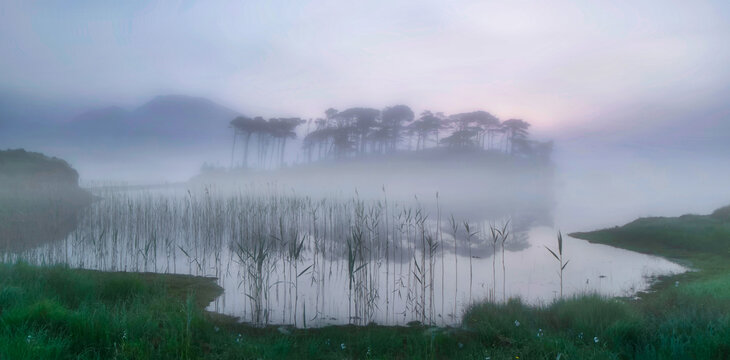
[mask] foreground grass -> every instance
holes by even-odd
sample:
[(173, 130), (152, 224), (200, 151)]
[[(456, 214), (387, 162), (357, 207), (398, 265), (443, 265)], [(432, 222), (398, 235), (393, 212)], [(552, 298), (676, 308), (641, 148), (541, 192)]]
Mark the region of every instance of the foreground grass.
[[(199, 308), (221, 293), (221, 289), (208, 279), (177, 276), (166, 276), (147, 274), (106, 273), (57, 267), (42, 268), (20, 264), (0, 264), (0, 359), (46, 359), (69, 358), (92, 359), (121, 358), (182, 358), (202, 354), (210, 338), (205, 330), (207, 322)], [(191, 293), (194, 288), (200, 302)]]
[(642, 323), (641, 343), (645, 344), (645, 349), (638, 349), (632, 353), (621, 354), (627, 357), (650, 358), (729, 359), (730, 353), (730, 206), (716, 210), (710, 215), (685, 215), (674, 218), (655, 217), (639, 219), (623, 226), (586, 233), (576, 233), (572, 236), (590, 241), (624, 248), (644, 253), (663, 256), (692, 267), (695, 271), (659, 279), (649, 292), (640, 294), (640, 299), (630, 304), (637, 312)]
[(33, 267), (22, 263), (0, 265), (0, 359), (108, 359), (112, 358), (153, 359), (185, 359), (190, 358), (235, 359), (259, 358), (326, 359), (454, 358), (477, 359), (730, 359), (730, 229), (730, 208), (724, 208), (711, 215), (640, 219), (622, 227), (572, 235), (593, 241), (672, 258), (693, 266), (697, 271), (661, 279), (653, 288), (638, 299), (607, 299), (595, 294), (564, 299), (542, 307), (528, 306), (515, 299), (503, 304), (476, 304), (466, 312), (461, 328), (331, 326), (318, 329), (293, 329), (281, 327), (255, 328), (202, 309), (222, 291), (211, 279), (184, 276), (98, 272), (57, 267)]
[(303, 330), (279, 327), (257, 328), (238, 323), (230, 318), (205, 312), (203, 308), (222, 291), (211, 279), (188, 276), (101, 272), (72, 269), (63, 266), (37, 267), (18, 262), (17, 264), (0, 264), (0, 359), (180, 359), (199, 358), (222, 359), (275, 358), (445, 358), (452, 354), (481, 355), (483, 351), (463, 333), (452, 329), (428, 329), (424, 327), (345, 326)]
[[(606, 353), (604, 344), (593, 343), (593, 328), (586, 328), (585, 338), (580, 340), (578, 333), (563, 333), (552, 330), (565, 327), (559, 322), (545, 329), (539, 338), (536, 333), (539, 322), (530, 320), (539, 312), (556, 313), (558, 320), (571, 317), (572, 302), (584, 304), (603, 304), (604, 300), (598, 297), (587, 297), (555, 304), (549, 309), (541, 310), (527, 307), (517, 302), (495, 308), (475, 308), (466, 329), (447, 328), (366, 326), (334, 326), (317, 329), (295, 329), (280, 327), (257, 328), (238, 323), (232, 319), (203, 311), (204, 306), (222, 291), (211, 279), (186, 276), (103, 272), (70, 269), (66, 267), (36, 267), (18, 263), (0, 265), (0, 359), (185, 359), (190, 358), (235, 359), (261, 358), (322, 359), (360, 358), (364, 359), (487, 358), (533, 358), (558, 351), (579, 355), (584, 358)], [(520, 319), (525, 325), (515, 326), (514, 319)], [(608, 307), (618, 306), (617, 302), (610, 301)]]
[(730, 359), (730, 260), (730, 206), (716, 210), (712, 215), (686, 215), (674, 218), (650, 218), (640, 219), (621, 227), (571, 235), (578, 238), (650, 254), (663, 256), (692, 267), (696, 271), (660, 278), (648, 292), (640, 294), (638, 299), (610, 299), (588, 295), (558, 301), (545, 307), (530, 307), (513, 300), (506, 304), (482, 304), (473, 306), (464, 316), (464, 326), (473, 332), (479, 343), (486, 347), (496, 347), (510, 350), (521, 358), (554, 359), (670, 359)]

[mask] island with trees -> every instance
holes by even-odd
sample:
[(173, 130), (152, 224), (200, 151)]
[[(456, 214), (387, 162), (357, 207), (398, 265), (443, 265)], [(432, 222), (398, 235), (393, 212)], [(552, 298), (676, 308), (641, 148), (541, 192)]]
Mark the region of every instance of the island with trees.
[(538, 141), (530, 137), (530, 123), (521, 119), (501, 120), (487, 111), (475, 111), (447, 115), (441, 112), (423, 111), (418, 115), (407, 105), (394, 105), (383, 109), (355, 107), (340, 111), (329, 107), (320, 118), (306, 119), (297, 117), (273, 118), (238, 116), (231, 120), (229, 126), (232, 135), (230, 161), (227, 169), (208, 166), (192, 181), (202, 183), (275, 183), (288, 187), (305, 189), (310, 193), (324, 187), (323, 179), (338, 178), (337, 184), (348, 186), (341, 191), (358, 190), (360, 194), (377, 195), (385, 184), (388, 193), (433, 197), (437, 190), (455, 203), (483, 203), (485, 198), (476, 194), (490, 193), (488, 201), (493, 205), (512, 204), (517, 200), (532, 204), (551, 204), (553, 167), (551, 158), (553, 143), (549, 141)]
[[(296, 139), (298, 127), (305, 127), (299, 163), (308, 163), (336, 159), (359, 158), (376, 155), (387, 155), (399, 152), (415, 152), (436, 148), (493, 152), (511, 156), (549, 160), (553, 143), (536, 141), (529, 138), (529, 123), (520, 119), (508, 119), (503, 121), (486, 111), (475, 111), (448, 115), (438, 112), (424, 111), (417, 117), (412, 109), (405, 105), (396, 105), (382, 109), (357, 107), (339, 111), (331, 107), (324, 112), (324, 117), (306, 120), (301, 118), (271, 118), (238, 116), (229, 123), (233, 133), (231, 156), (231, 167), (254, 167), (271, 168), (284, 166), (284, 150), (289, 139)], [(237, 146), (243, 147), (240, 156), (236, 155)]]

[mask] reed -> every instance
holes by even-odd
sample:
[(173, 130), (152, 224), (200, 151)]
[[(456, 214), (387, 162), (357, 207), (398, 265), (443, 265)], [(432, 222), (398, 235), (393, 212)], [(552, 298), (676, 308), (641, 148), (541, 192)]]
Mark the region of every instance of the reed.
[(561, 232), (559, 231), (557, 236), (558, 246), (557, 253), (551, 249), (545, 246), (546, 250), (550, 252), (550, 253), (559, 263), (559, 269), (558, 274), (560, 282), (560, 298), (564, 297), (563, 296), (563, 273), (565, 268), (568, 264), (569, 260), (564, 261), (563, 254), (563, 241)]
[(471, 242), (473, 237), (479, 233), (472, 230), (470, 225), (468, 221), (464, 221), (463, 225), (466, 232), (467, 243), (469, 250), (468, 249), (469, 265), (469, 304), (473, 303), (472, 302), (473, 275), (473, 268), (472, 261), (473, 257), (472, 252), (472, 244)]
[(507, 302), (506, 278), (505, 250), (505, 244), (510, 234), (508, 227), (510, 223), (510, 220), (507, 220), (500, 231), (501, 241), (501, 252), (503, 283), (503, 302)]
[[(211, 307), (239, 315), (258, 325), (285, 323), (293, 325), (339, 323), (367, 324), (375, 319), (389, 323), (405, 323), (411, 320), (432, 324), (450, 312), (454, 323), (466, 302), (466, 293), (463, 256), (468, 256), (469, 275), (468, 302), (473, 301), (476, 294), (474, 252), (483, 250), (475, 225), (449, 216), (450, 236), (442, 233), (440, 194), (436, 194), (436, 216), (432, 218), (420, 205), (391, 201), (384, 191), (382, 200), (366, 201), (359, 198), (325, 197), (317, 200), (282, 191), (274, 186), (261, 187), (251, 186), (233, 190), (210, 187), (191, 189), (127, 190), (98, 188), (94, 192), (101, 199), (85, 210), (76, 229), (59, 245), (49, 245), (5, 256), (10, 259), (20, 258), (35, 264), (64, 262), (74, 267), (108, 270), (168, 272), (216, 277), (219, 284), (229, 289), (232, 282), (239, 293), (228, 292)], [(445, 259), (453, 252), (453, 264)], [(453, 247), (444, 243), (453, 239)], [(453, 309), (449, 303), (453, 295)]]
[(490, 301), (493, 302), (497, 299), (495, 298), (496, 294), (496, 263), (497, 245), (501, 237), (499, 230), (501, 230), (490, 224), (490, 231), (492, 243), (492, 269), (493, 267), (492, 275), (493, 279), (492, 280), (492, 288), (490, 292)]
[(452, 214), (449, 220), (451, 226), (453, 241), (454, 239), (454, 254), (455, 268), (454, 285), (455, 289), (454, 294), (454, 309), (453, 311), (454, 317), (457, 313), (457, 308), (458, 286), (458, 240), (457, 235), (459, 228), (459, 223), (457, 222)]

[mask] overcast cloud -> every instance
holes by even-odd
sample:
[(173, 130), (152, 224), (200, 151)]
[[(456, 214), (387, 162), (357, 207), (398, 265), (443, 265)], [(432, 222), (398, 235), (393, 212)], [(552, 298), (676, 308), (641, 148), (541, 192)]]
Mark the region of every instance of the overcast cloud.
[(728, 44), (730, 3), (723, 1), (613, 1), (609, 2), (541, 1), (387, 1), (358, 2), (342, 1), (199, 1), (160, 2), (134, 1), (4, 1), (0, 6), (0, 88), (12, 91), (134, 104), (161, 93), (182, 93), (209, 97), (248, 114), (318, 116), (327, 107), (343, 108), (356, 105), (379, 107), (404, 102), (419, 110), (427, 108), (448, 113), (484, 108), (502, 117), (519, 116), (543, 128), (594, 121), (606, 113), (623, 113), (646, 104), (691, 107), (719, 96), (728, 88), (730, 51)]

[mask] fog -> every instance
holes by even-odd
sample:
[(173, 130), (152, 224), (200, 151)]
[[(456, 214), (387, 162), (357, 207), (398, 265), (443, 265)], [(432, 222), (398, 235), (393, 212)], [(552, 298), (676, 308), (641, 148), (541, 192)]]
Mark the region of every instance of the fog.
[[(581, 5), (560, 1), (547, 6), (536, 2), (492, 4), (464, 1), (448, 5), (437, 2), (375, 2), (366, 6), (323, 1), (315, 5), (261, 2), (206, 4), (200, 2), (148, 3), (134, 1), (117, 4), (4, 3), (0, 8), (0, 148), (24, 148), (63, 158), (79, 171), (82, 184), (109, 183), (135, 185), (186, 182), (200, 174), (202, 167), (222, 169), (240, 166), (241, 149), (235, 150), (230, 122), (235, 116), (298, 117), (307, 121), (285, 145), (282, 164), (264, 166), (272, 169), (304, 165), (303, 140), (329, 107), (341, 110), (360, 106), (381, 109), (398, 104), (410, 105), (417, 118), (425, 109), (446, 115), (486, 109), (500, 119), (519, 118), (530, 122), (531, 139), (554, 142), (552, 196), (562, 223), (609, 226), (638, 216), (704, 212), (730, 201), (726, 185), (730, 136), (728, 74), (728, 5), (721, 1), (683, 2), (615, 2), (609, 5)], [(382, 167), (339, 172), (344, 176), (300, 179), (274, 171), (259, 180), (318, 194), (330, 192), (376, 194), (384, 185), (393, 197), (434, 197), (436, 192), (455, 199), (473, 198), (473, 193), (499, 193), (504, 184), (478, 187), (476, 178), (488, 175), (467, 167), (437, 174), (423, 173), (421, 163), (399, 165), (403, 173), (419, 173), (419, 180), (378, 173)], [(401, 151), (413, 147), (412, 137), (398, 146)], [(456, 178), (474, 179), (468, 190)], [(574, 220), (578, 213), (591, 221)]]
[[(514, 286), (500, 288), (482, 272), (480, 296), (525, 296), (534, 303), (555, 297), (554, 284), (543, 273), (543, 246), (552, 246), (556, 234), (618, 226), (640, 217), (707, 213), (730, 203), (730, 45), (730, 5), (722, 1), (660, 1), (577, 4), (571, 1), (494, 3), (377, 1), (359, 5), (337, 2), (156, 2), (128, 1), (115, 4), (32, 2), (6, 2), (0, 5), (0, 150), (20, 148), (63, 159), (78, 171), (80, 187), (90, 190), (97, 200), (76, 219), (16, 256), (53, 262), (65, 250), (67, 262), (89, 268), (188, 273), (215, 276), (231, 295), (216, 309), (239, 316), (260, 303), (236, 295), (235, 279), (221, 275), (221, 253), (232, 259), (237, 250), (231, 240), (245, 232), (283, 229), (313, 240), (310, 257), (340, 265), (347, 259), (343, 239), (354, 239), (366, 221), (375, 260), (397, 255), (401, 265), (426, 254), (426, 233), (436, 237), (442, 246), (442, 289), (452, 285), (444, 282), (444, 252), (452, 252), (455, 278), (476, 266), (491, 267), (498, 251), (494, 229), (509, 229), (512, 241), (501, 245), (511, 262), (533, 265), (514, 268)], [(569, 238), (578, 274), (589, 274), (598, 288), (587, 288), (589, 277), (568, 279), (570, 292), (597, 290), (612, 295), (627, 294), (648, 286), (646, 275), (685, 271), (681, 266), (660, 259)], [(136, 236), (137, 226), (121, 221), (148, 215), (152, 234), (168, 232), (166, 269), (158, 270), (158, 254), (111, 258), (83, 251), (82, 239), (108, 236)], [(467, 300), (441, 301), (436, 305), (450, 307), (452, 319), (473, 297), (470, 283)], [(401, 248), (381, 251), (375, 233), (391, 240), (390, 230)], [(328, 260), (316, 250), (321, 239), (339, 253)], [(196, 271), (186, 249), (203, 249)], [(393, 323), (395, 306), (376, 319)], [(194, 216), (196, 224), (208, 223), (208, 231), (193, 227), (185, 216)], [(310, 294), (317, 312), (322, 285)], [(204, 262), (212, 260), (215, 273), (206, 273)], [(387, 279), (371, 286), (396, 286)], [(448, 291), (467, 297), (455, 284)], [(188, 262), (175, 260), (180, 248)], [(345, 308), (331, 305), (341, 319)], [(330, 280), (343, 287), (346, 279)], [(285, 311), (278, 323), (289, 321)], [(418, 227), (423, 243), (414, 236)], [(282, 255), (285, 249), (268, 249)]]

